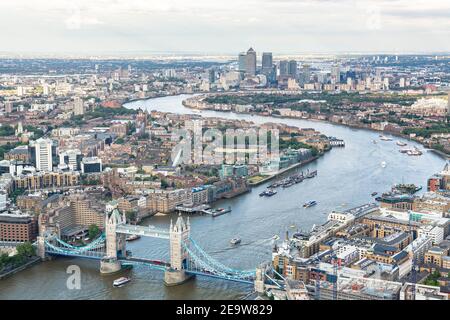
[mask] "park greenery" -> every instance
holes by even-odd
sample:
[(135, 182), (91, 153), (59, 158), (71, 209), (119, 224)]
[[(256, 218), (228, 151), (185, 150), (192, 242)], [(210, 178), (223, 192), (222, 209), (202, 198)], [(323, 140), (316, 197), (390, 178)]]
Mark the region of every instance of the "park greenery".
[[(344, 92), (339, 93), (317, 92), (305, 92), (305, 93), (286, 95), (277, 95), (264, 93), (243, 95), (232, 95), (227, 94), (221, 95), (216, 95), (205, 98), (206, 103), (247, 105), (270, 104), (276, 108), (277, 106), (288, 103), (295, 103), (304, 100), (324, 101), (326, 104), (334, 106), (340, 106), (355, 103), (376, 103), (380, 104), (385, 103), (393, 103), (401, 105), (410, 105), (416, 101), (419, 96), (395, 94), (388, 95), (384, 94), (364, 94)], [(302, 102), (304, 108), (309, 104), (306, 102)]]
[(136, 113), (136, 110), (130, 109), (128, 109), (124, 107), (114, 108), (110, 108), (99, 106), (98, 106), (93, 110), (85, 113), (85, 119), (91, 119), (98, 118), (111, 119), (115, 117), (115, 116), (119, 116), (132, 115)]
[(411, 134), (415, 134), (422, 137), (427, 138), (431, 137), (432, 134), (445, 133), (450, 133), (450, 123), (443, 123), (441, 124), (435, 124), (428, 126), (425, 127), (407, 128), (403, 130), (403, 133), (408, 135)]
[(280, 149), (283, 150), (290, 148), (293, 149), (300, 149), (302, 148), (311, 149), (311, 152), (313, 156), (316, 156), (318, 153), (318, 149), (314, 147), (309, 145), (302, 142), (300, 142), (293, 138), (292, 138), (288, 140), (286, 140), (280, 139), (279, 144)]
[(1, 126), (0, 127), (0, 136), (10, 136), (15, 134), (15, 128), (9, 125), (3, 125)]
[(88, 237), (92, 240), (96, 238), (100, 233), (100, 230), (98, 226), (94, 224), (91, 224), (88, 229)]
[(439, 286), (438, 280), (441, 276), (440, 272), (437, 270), (436, 270), (430, 274), (426, 279), (424, 282), (425, 285), (434, 286)]
[(22, 244), (19, 244), (16, 248), (17, 254), (10, 256), (4, 252), (0, 256), (0, 272), (6, 272), (11, 270), (22, 265), (28, 261), (31, 257), (35, 256), (35, 249), (30, 242), (26, 242)]
[(130, 210), (125, 212), (126, 220), (129, 222), (136, 222), (137, 216), (137, 215), (136, 211), (132, 210)]

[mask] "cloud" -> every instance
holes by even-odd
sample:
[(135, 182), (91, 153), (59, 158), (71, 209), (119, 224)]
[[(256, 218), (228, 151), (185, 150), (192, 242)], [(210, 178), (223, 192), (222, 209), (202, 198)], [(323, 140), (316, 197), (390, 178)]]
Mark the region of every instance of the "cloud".
[(78, 8), (74, 10), (73, 10), (72, 14), (69, 15), (64, 21), (66, 28), (70, 30), (78, 30), (85, 26), (87, 26), (103, 24), (103, 22), (99, 21), (96, 17), (92, 17), (85, 14), (79, 9)]
[(100, 47), (105, 50), (149, 50), (161, 51), (168, 50), (239, 52), (251, 44), (257, 49), (277, 52), (310, 51), (345, 51), (390, 50), (394, 46), (400, 50), (410, 51), (420, 43), (422, 47), (431, 50), (450, 50), (450, 42), (442, 40), (450, 37), (450, 1), (430, 0), (214, 0), (26, 0), (0, 1), (0, 30), (9, 30), (0, 35), (3, 41), (1, 50), (26, 50), (37, 48), (44, 50), (92, 50)]

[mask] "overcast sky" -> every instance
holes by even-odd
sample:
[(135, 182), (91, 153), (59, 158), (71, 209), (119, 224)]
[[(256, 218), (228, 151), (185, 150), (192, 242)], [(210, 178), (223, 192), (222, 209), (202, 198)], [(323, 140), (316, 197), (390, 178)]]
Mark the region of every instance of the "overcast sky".
[(206, 0), (0, 0), (0, 51), (21, 52), (125, 52), (129, 51), (227, 53), (243, 51), (252, 46), (258, 51), (272, 51), (278, 53), (361, 52), (413, 52), (450, 51), (450, 1), (445, 0)]

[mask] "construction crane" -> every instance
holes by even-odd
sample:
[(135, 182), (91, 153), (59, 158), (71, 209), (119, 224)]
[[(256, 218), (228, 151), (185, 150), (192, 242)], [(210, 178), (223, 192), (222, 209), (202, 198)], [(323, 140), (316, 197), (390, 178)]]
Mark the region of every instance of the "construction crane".
[(318, 269), (316, 269), (316, 273), (315, 290), (315, 298), (316, 300), (320, 300), (320, 270)]
[(337, 270), (338, 272), (339, 262), (337, 257), (334, 253), (332, 257), (333, 271), (333, 300), (337, 300), (337, 292), (338, 288), (337, 287), (338, 275)]
[[(416, 270), (416, 256), (414, 252), (414, 248), (412, 246), (412, 256), (411, 275), (411, 283), (413, 283), (413, 285), (411, 295), (411, 300), (415, 300), (416, 286), (417, 279)], [(414, 240), (412, 225), (413, 219), (411, 211), (409, 214), (408, 225), (408, 227), (409, 233), (411, 237), (411, 242), (415, 241)]]

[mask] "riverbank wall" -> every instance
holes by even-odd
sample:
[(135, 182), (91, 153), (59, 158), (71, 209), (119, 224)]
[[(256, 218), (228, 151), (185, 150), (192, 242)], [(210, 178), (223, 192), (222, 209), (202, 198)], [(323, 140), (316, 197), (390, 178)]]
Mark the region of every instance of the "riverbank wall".
[(41, 260), (39, 257), (35, 257), (31, 259), (31, 260), (24, 264), (5, 273), (0, 274), (0, 280), (11, 276), (32, 266), (36, 264), (41, 262)]

